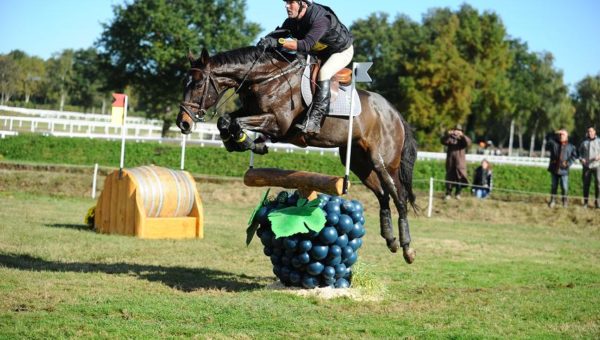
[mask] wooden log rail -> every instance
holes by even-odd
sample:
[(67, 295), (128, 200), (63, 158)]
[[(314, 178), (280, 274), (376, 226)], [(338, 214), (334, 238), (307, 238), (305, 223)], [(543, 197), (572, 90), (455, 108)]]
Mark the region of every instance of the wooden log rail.
[(343, 178), (334, 176), (311, 172), (290, 170), (284, 170), (276, 168), (252, 168), (247, 170), (244, 176), (244, 184), (248, 186), (257, 187), (271, 186), (282, 187), (288, 189), (298, 189), (301, 195), (310, 199), (315, 199), (317, 192), (333, 195), (342, 195), (343, 189)]

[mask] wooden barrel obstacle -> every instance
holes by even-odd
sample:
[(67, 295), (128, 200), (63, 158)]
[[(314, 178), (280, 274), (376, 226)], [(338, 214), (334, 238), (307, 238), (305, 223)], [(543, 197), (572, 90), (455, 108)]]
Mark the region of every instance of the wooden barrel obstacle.
[(179, 238), (203, 238), (203, 214), (201, 201), (193, 178), (189, 173), (156, 166), (142, 166), (134, 168), (123, 169), (121, 175), (117, 169), (106, 178), (103, 190), (97, 202), (94, 220), (96, 230), (100, 233), (130, 235), (146, 239)]
[(273, 186), (278, 187), (282, 187), (288, 189), (297, 189), (302, 196), (310, 200), (316, 198), (318, 192), (325, 193), (331, 195), (342, 195), (343, 189), (343, 178), (341, 177), (326, 175), (318, 173), (304, 171), (286, 170), (275, 168), (249, 168), (244, 176), (244, 184), (248, 186), (257, 187)]

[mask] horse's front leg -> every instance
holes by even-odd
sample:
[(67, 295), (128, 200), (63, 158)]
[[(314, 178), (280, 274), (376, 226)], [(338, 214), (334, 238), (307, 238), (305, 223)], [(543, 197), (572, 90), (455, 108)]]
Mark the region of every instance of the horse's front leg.
[(226, 148), (229, 152), (241, 152), (250, 150), (258, 154), (265, 154), (269, 151), (263, 140), (257, 142), (258, 139), (253, 141), (249, 137), (243, 130), (239, 123), (239, 118), (232, 118), (231, 115), (223, 115), (218, 119), (217, 126), (219, 130), (221, 138)]
[(244, 151), (239, 148), (236, 142), (236, 136), (234, 136), (230, 130), (232, 123), (232, 118), (228, 115), (224, 115), (218, 118), (217, 127), (220, 133), (221, 139), (227, 151), (231, 152), (238, 151)]
[(271, 113), (266, 113), (264, 114), (257, 115), (240, 117), (236, 118), (237, 123), (241, 129), (244, 129), (260, 133), (269, 137), (275, 139), (281, 138), (287, 131), (282, 129), (279, 124), (277, 120), (275, 115)]

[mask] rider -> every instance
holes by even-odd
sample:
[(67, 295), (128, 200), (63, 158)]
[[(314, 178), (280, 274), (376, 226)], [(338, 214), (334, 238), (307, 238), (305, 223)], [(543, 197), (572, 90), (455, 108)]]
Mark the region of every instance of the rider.
[(316, 91), (311, 108), (303, 124), (299, 126), (305, 133), (319, 134), (322, 118), (329, 112), (330, 92), (330, 79), (340, 70), (351, 62), (353, 55), (353, 38), (347, 27), (342, 24), (334, 12), (329, 7), (315, 3), (311, 0), (284, 0), (288, 17), (283, 23), (281, 29), (288, 30), (294, 39), (286, 39), (281, 45), (277, 35), (272, 33), (263, 38), (259, 43), (259, 46), (277, 48), (280, 44), (284, 49), (301, 52), (310, 53), (317, 56), (323, 63), (319, 72)]

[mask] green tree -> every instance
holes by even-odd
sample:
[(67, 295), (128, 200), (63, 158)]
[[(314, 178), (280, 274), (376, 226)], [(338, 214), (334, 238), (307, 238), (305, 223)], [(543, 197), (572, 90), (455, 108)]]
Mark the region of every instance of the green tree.
[(570, 101), (568, 94), (568, 89), (564, 83), (562, 72), (555, 69), (553, 65), (554, 58), (551, 53), (546, 52), (539, 55), (540, 63), (534, 74), (535, 83), (534, 84), (539, 99), (538, 104), (532, 111), (528, 124), (529, 131), (531, 138), (529, 145), (530, 149), (530, 154), (532, 157), (536, 142), (536, 138), (542, 137), (542, 151), (545, 149), (545, 140), (543, 138), (548, 131), (563, 128), (569, 131), (573, 129), (574, 123), (574, 114), (575, 110)]
[(109, 24), (105, 24), (103, 33), (97, 43), (111, 76), (110, 81), (112, 89), (122, 91), (127, 86), (134, 87), (138, 95), (138, 109), (145, 111), (148, 117), (158, 117), (164, 120), (163, 135), (174, 122), (177, 105), (181, 98), (184, 75), (190, 65), (186, 57), (188, 51), (198, 52), (202, 46), (213, 52), (226, 50), (250, 44), (256, 37), (260, 30), (258, 24), (245, 22), (245, 0), (178, 0), (174, 1), (158, 0), (137, 0), (127, 4), (114, 6), (114, 19)]
[(384, 96), (402, 112), (407, 111), (406, 88), (400, 85), (400, 78), (411, 76), (406, 68), (406, 61), (414, 58), (414, 52), (420, 41), (420, 27), (418, 23), (411, 21), (407, 16), (399, 16), (392, 23), (388, 22), (389, 16), (384, 13), (372, 14), (365, 19), (360, 19), (354, 22), (350, 28), (354, 37), (355, 61), (371, 61), (375, 64), (369, 72), (374, 81), (367, 86), (372, 90), (377, 92)]
[(74, 51), (73, 74), (71, 84), (71, 104), (81, 106), (86, 110), (94, 107), (99, 104), (110, 95), (107, 91), (103, 91), (103, 87), (108, 81), (102, 69), (102, 64), (96, 49), (91, 48)]
[(24, 98), (25, 103), (29, 103), (32, 96), (35, 97), (41, 97), (44, 92), (45, 83), (46, 65), (44, 60), (38, 57), (32, 56), (28, 56), (21, 61), (21, 68), (24, 73), (21, 80), (20, 91)]
[(3, 105), (10, 101), (11, 97), (18, 91), (18, 79), (20, 72), (19, 66), (17, 62), (9, 55), (0, 55), (0, 104)]
[(508, 113), (511, 107), (509, 92), (511, 87), (508, 75), (508, 70), (512, 63), (512, 59), (504, 25), (496, 13), (488, 12), (480, 13), (470, 5), (463, 5), (456, 14), (460, 23), (456, 38), (456, 45), (460, 52), (461, 57), (471, 65), (474, 69), (476, 77), (473, 92), (473, 100), (471, 104), (471, 114), (468, 119), (468, 128), (477, 135), (484, 136), (498, 140), (506, 137), (507, 127), (510, 121)]
[(448, 127), (457, 123), (465, 123), (470, 113), (476, 77), (476, 70), (466, 60), (462, 58), (455, 42), (457, 33), (459, 29), (459, 18), (448, 9), (437, 9), (429, 12), (424, 20), (423, 29), (424, 38), (418, 47), (414, 57), (406, 62), (406, 68), (411, 77), (401, 79), (401, 86), (405, 86), (407, 93), (407, 119), (417, 127), (417, 136), (427, 144), (432, 145), (437, 144), (437, 137)]
[(47, 62), (47, 75), (49, 90), (49, 98), (58, 102), (60, 111), (63, 111), (67, 98), (72, 87), (73, 79), (74, 51), (70, 49), (66, 49), (61, 52), (55, 53)]
[(576, 129), (574, 135), (576, 137), (580, 140), (584, 138), (586, 129), (591, 126), (595, 126), (597, 130), (600, 130), (600, 73), (594, 76), (587, 76), (576, 84), (576, 91), (574, 95), (573, 100), (576, 109), (575, 118), (575, 125)]
[(510, 83), (510, 91), (509, 96), (512, 106), (510, 113), (511, 124), (516, 128), (516, 132), (518, 137), (519, 149), (524, 149), (523, 137), (527, 129), (529, 121), (533, 111), (541, 105), (542, 99), (541, 95), (537, 89), (535, 73), (540, 67), (541, 62), (536, 54), (529, 51), (527, 44), (517, 39), (509, 41), (513, 62), (508, 72)]

